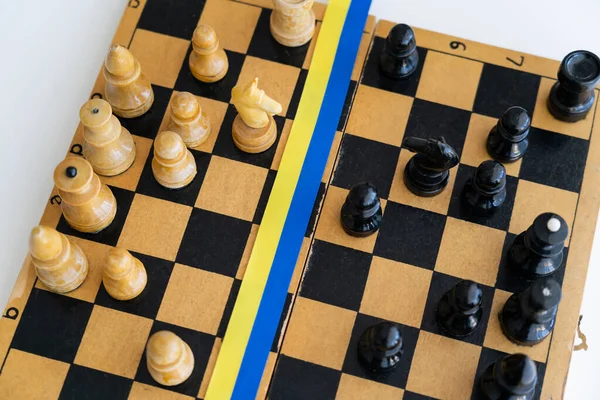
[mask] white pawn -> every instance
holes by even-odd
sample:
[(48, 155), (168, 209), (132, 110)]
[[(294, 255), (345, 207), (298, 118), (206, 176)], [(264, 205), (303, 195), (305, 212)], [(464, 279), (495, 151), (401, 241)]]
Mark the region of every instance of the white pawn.
[(203, 82), (210, 83), (216, 82), (222, 79), (226, 75), (229, 66), (227, 55), (221, 46), (213, 28), (207, 25), (199, 24), (193, 33), (192, 43), (193, 50), (189, 58), (189, 65), (192, 75), (197, 79)]
[(314, 0), (273, 0), (274, 4), (274, 9), (271, 15), (270, 24), (270, 29), (272, 34), (276, 41), (285, 46), (292, 47), (297, 47), (305, 44), (310, 41), (314, 34), (315, 28), (315, 15), (312, 9)]
[(207, 114), (204, 112), (195, 96), (188, 92), (178, 92), (173, 98), (171, 102), (171, 121), (167, 129), (179, 134), (188, 148), (194, 148), (200, 145), (206, 141), (211, 131), (210, 123)]
[(147, 283), (147, 274), (144, 266), (139, 259), (132, 256), (127, 250), (119, 248), (110, 248), (103, 274), (103, 283), (106, 290), (110, 296), (117, 300), (129, 300), (138, 296), (144, 289)]
[(172, 189), (177, 189), (187, 186), (194, 178), (197, 172), (195, 160), (192, 154), (186, 147), (181, 137), (176, 133), (169, 131), (165, 131), (158, 134), (154, 143), (154, 157), (152, 161), (152, 168), (154, 176), (158, 183), (167, 188)]
[(147, 367), (150, 374), (155, 381), (162, 385), (169, 386), (177, 385), (185, 381), (192, 373), (194, 366), (194, 356), (188, 344), (172, 332), (168, 331), (160, 331), (153, 334), (149, 339), (146, 347)]
[(80, 108), (80, 119), (83, 126), (84, 141), (83, 146), (83, 155), (90, 163), (97, 174), (107, 176), (112, 176), (120, 174), (127, 170), (133, 164), (136, 154), (136, 147), (130, 132), (121, 126), (120, 122), (112, 113), (112, 108), (107, 101), (100, 99), (90, 99)]
[(71, 242), (65, 235), (47, 226), (41, 225), (34, 228), (31, 232), (29, 242), (29, 252), (34, 265), (36, 274), (42, 283), (51, 291), (58, 293), (65, 293), (73, 290), (80, 286), (85, 279), (88, 273), (88, 262), (86, 257), (80, 248), (76, 244)]

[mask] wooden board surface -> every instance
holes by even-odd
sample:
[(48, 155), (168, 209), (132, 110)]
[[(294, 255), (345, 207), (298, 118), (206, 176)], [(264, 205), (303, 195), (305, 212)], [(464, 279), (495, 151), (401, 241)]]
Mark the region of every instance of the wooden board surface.
[[(420, 61), (416, 74), (406, 81), (393, 81), (382, 75), (378, 63), (385, 38), (394, 23), (380, 20), (363, 72), (319, 219), (274, 374), (270, 392), (271, 398), (351, 399), (386, 398), (423, 399), (427, 398), (466, 399), (476, 396), (478, 381), (485, 368), (507, 353), (524, 352), (537, 363), (539, 377), (536, 398), (549, 399), (562, 398), (569, 365), (600, 201), (600, 137), (596, 103), (586, 119), (573, 124), (557, 121), (547, 112), (546, 101), (560, 62), (519, 53), (415, 28)], [(497, 316), (509, 295), (530, 285), (513, 274), (506, 265), (506, 252), (516, 236), (527, 228), (538, 214), (549, 211), (558, 213), (570, 224), (566, 263), (553, 277), (562, 283), (563, 294), (553, 335), (534, 347), (517, 346), (503, 336)], [(521, 161), (507, 166), (507, 201), (493, 218), (475, 218), (461, 207), (462, 188), (481, 162), (490, 158), (485, 148), (486, 137), (504, 110), (513, 104), (526, 108), (532, 117), (528, 151)], [(408, 191), (403, 182), (404, 167), (413, 154), (400, 146), (405, 136), (430, 137), (444, 136), (461, 156), (459, 166), (451, 171), (450, 183), (443, 193), (433, 198), (420, 198)], [(482, 284), (484, 320), (476, 332), (462, 340), (442, 334), (433, 314), (440, 297), (461, 279), (470, 279)], [(378, 376), (367, 373), (357, 362), (357, 338), (369, 326), (381, 320), (390, 320), (401, 324), (405, 351), (399, 367), (389, 374)], [(367, 238), (354, 238), (343, 233), (338, 214), (350, 186), (368, 180), (378, 187), (384, 211), (380, 231)]]

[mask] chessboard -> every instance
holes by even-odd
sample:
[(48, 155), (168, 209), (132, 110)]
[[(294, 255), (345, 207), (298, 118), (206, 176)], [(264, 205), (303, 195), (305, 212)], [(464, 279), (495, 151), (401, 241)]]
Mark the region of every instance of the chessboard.
[[(137, 153), (134, 164), (122, 175), (100, 178), (114, 193), (118, 205), (115, 220), (107, 229), (95, 234), (85, 234), (72, 229), (61, 214), (60, 197), (55, 187), (39, 223), (58, 229), (83, 250), (90, 263), (89, 275), (80, 287), (64, 296), (49, 292), (37, 278), (31, 260), (26, 258), (0, 322), (0, 399), (27, 398), (172, 399), (204, 398), (240, 288), (297, 113), (327, 8), (315, 2), (316, 32), (311, 42), (296, 48), (283, 47), (272, 38), (269, 25), (273, 0), (190, 0), (171, 2), (156, 0), (130, 0), (112, 42), (127, 47), (139, 61), (143, 72), (152, 84), (155, 98), (152, 108), (140, 118), (118, 118), (134, 137)], [(180, 90), (193, 93), (208, 116), (212, 129), (208, 141), (191, 150), (199, 172), (191, 184), (180, 190), (169, 190), (156, 183), (151, 168), (154, 137), (168, 126), (171, 96)], [(239, 82), (246, 82), (256, 76), (267, 94), (282, 104), (283, 112), (274, 118), (279, 129), (276, 143), (260, 155), (243, 153), (232, 143), (231, 128), (236, 112), (230, 101), (231, 89)], [(173, 387), (161, 386), (152, 379), (146, 367), (145, 345), (150, 335), (159, 330), (171, 330), (189, 345), (196, 359), (193, 373), (184, 383)], [(103, 266), (108, 250), (115, 245), (127, 249), (144, 264), (148, 275), (147, 287), (136, 299), (123, 302), (112, 299), (101, 283)], [(188, 66), (192, 34), (198, 23), (213, 26), (229, 60), (229, 71), (223, 80), (209, 84), (194, 79)], [(331, 154), (321, 181), (310, 221), (314, 224), (346, 123), (375, 26), (375, 17), (369, 17), (363, 30), (357, 27), (362, 39), (352, 74), (339, 120)], [(291, 304), (314, 231), (309, 223), (297, 264), (297, 273), (287, 292), (285, 307)], [(276, 333), (257, 397), (265, 398), (281, 339)], [(79, 126), (66, 156), (82, 157), (83, 129)], [(104, 98), (105, 79), (101, 70), (90, 98)], [(284, 313), (277, 332), (283, 327)]]
[[(538, 377), (535, 399), (562, 399), (574, 340), (600, 200), (600, 123), (593, 123), (598, 113), (596, 103), (586, 118), (576, 123), (559, 122), (549, 114), (546, 102), (558, 70), (559, 62), (414, 28), (420, 62), (414, 75), (403, 81), (388, 79), (380, 70), (379, 57), (393, 22), (379, 21), (319, 215), (307, 261), (285, 333), (269, 393), (272, 399), (477, 399), (477, 383), (484, 370), (508, 353), (525, 353), (536, 362)], [(529, 227), (536, 216), (544, 212), (558, 213), (569, 223), (564, 265), (552, 277), (562, 284), (562, 296), (553, 335), (533, 347), (519, 346), (505, 338), (497, 316), (508, 296), (530, 285), (507, 268), (506, 254), (515, 237)], [(491, 157), (486, 152), (486, 137), (505, 109), (516, 104), (526, 109), (532, 117), (528, 151), (520, 161), (507, 165), (507, 199), (499, 212), (490, 218), (478, 218), (461, 207), (461, 192), (478, 165)], [(451, 171), (449, 185), (436, 197), (417, 197), (408, 190), (402, 178), (405, 166), (413, 154), (401, 146), (404, 136), (426, 138), (443, 136), (460, 155), (460, 164)], [(473, 334), (461, 339), (445, 335), (436, 322), (435, 308), (441, 297), (463, 278), (479, 283), (483, 292), (483, 322)], [(387, 374), (370, 374), (358, 362), (357, 342), (363, 331), (382, 319), (400, 324), (404, 350), (399, 366)], [(384, 214), (378, 232), (364, 239), (346, 235), (340, 223), (340, 210), (352, 185), (366, 181), (377, 186)]]

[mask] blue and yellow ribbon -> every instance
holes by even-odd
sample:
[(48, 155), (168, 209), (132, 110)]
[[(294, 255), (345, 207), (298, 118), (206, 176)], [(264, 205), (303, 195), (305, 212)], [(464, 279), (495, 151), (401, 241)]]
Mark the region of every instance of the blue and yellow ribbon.
[(209, 400), (237, 398), (242, 399), (254, 398), (258, 389), (272, 342), (274, 338), (296, 262), (342, 110), (369, 9), (371, 0), (331, 0), (328, 5), (296, 116), (264, 214), (253, 249), (205, 397)]

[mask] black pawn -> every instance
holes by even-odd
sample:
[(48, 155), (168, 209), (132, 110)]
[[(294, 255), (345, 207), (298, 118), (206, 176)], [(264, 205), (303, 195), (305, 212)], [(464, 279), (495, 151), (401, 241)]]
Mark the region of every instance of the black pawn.
[(482, 299), (482, 291), (477, 283), (464, 279), (443, 295), (437, 306), (436, 313), (436, 317), (439, 325), (445, 332), (453, 336), (460, 337), (468, 335), (472, 333), (479, 327), (483, 313), (481, 305)]
[(600, 81), (600, 58), (591, 52), (583, 50), (578, 50), (568, 54), (561, 62), (558, 73), (558, 82), (554, 84), (550, 92), (547, 105), (550, 112), (557, 119), (568, 122), (575, 122), (584, 119), (593, 105), (595, 96), (594, 89)]
[(528, 278), (534, 278), (546, 276), (551, 274), (561, 267), (563, 260), (563, 255), (564, 243), (568, 235), (568, 227), (566, 221), (558, 215), (553, 213), (545, 213), (538, 216), (527, 230), (518, 235), (509, 250), (509, 256), (508, 261), (510, 266)]
[(416, 50), (416, 43), (413, 29), (405, 24), (396, 24), (390, 31), (386, 39), (383, 51), (380, 55), (380, 69), (388, 76), (395, 79), (406, 79), (416, 71), (419, 60), (419, 56)]
[(398, 365), (403, 353), (403, 342), (399, 325), (392, 322), (383, 321), (376, 324), (370, 327), (363, 332), (359, 339), (358, 346), (358, 357), (360, 362), (367, 370), (378, 373), (388, 372), (393, 369)]
[(480, 386), (481, 393), (489, 400), (530, 400), (534, 398), (535, 390), (537, 382), (537, 371), (535, 363), (531, 358), (524, 354), (511, 354), (505, 356), (497, 362), (487, 367), (481, 379)]
[(491, 157), (495, 160), (506, 163), (514, 162), (522, 158), (528, 147), (528, 135), (531, 124), (531, 120), (526, 110), (521, 107), (515, 106), (507, 109), (498, 121), (497, 125), (491, 129), (487, 139), (487, 150)]
[(408, 189), (417, 196), (429, 197), (437, 195), (447, 186), (449, 179), (449, 169), (457, 165), (459, 161), (459, 157), (455, 150), (449, 145), (448, 145), (443, 137), (436, 139), (423, 139), (415, 137), (406, 137), (403, 142), (403, 147), (417, 154), (410, 159), (405, 168), (404, 173), (404, 181)]
[(465, 199), (468, 205), (473, 209), (476, 214), (483, 215), (488, 215), (496, 211), (503, 203), (506, 197), (506, 171), (503, 165), (497, 161), (487, 160), (480, 164), (470, 180), (465, 187)]
[(341, 209), (341, 222), (344, 230), (350, 235), (362, 237), (370, 235), (378, 230), (382, 217), (382, 213), (380, 201), (377, 190), (374, 185), (364, 182), (356, 185), (351, 188)]
[(532, 346), (544, 340), (551, 332), (554, 326), (558, 305), (561, 299), (561, 288), (559, 284), (551, 278), (542, 278), (537, 280), (529, 287), (522, 292), (513, 294), (506, 302), (499, 316), (502, 329), (506, 337), (513, 342), (520, 345)]

